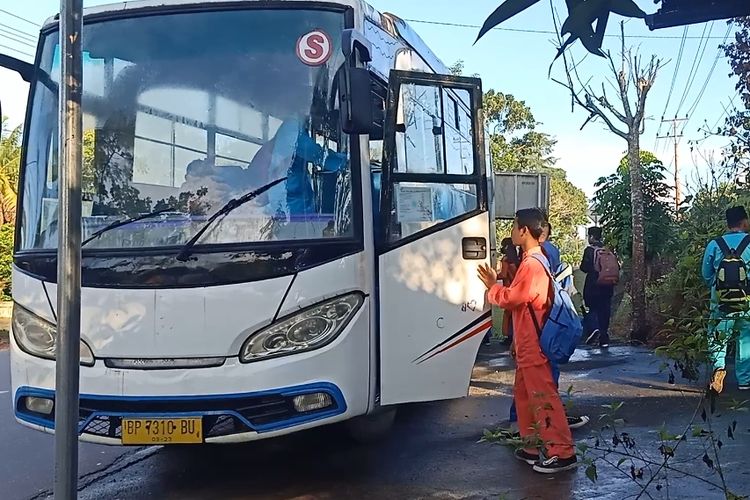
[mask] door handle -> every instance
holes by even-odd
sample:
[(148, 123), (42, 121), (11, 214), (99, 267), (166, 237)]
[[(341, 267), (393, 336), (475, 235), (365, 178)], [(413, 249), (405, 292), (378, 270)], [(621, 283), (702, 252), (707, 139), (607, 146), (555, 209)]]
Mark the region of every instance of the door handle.
[(462, 239), (462, 257), (466, 260), (486, 260), (487, 256), (487, 240), (483, 237), (467, 237)]

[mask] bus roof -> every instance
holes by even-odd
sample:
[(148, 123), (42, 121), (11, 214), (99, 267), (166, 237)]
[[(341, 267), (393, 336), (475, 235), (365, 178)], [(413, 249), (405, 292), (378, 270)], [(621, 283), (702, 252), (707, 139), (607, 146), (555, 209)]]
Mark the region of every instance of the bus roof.
[[(180, 6), (197, 6), (209, 4), (215, 4), (247, 3), (254, 1), (265, 1), (263, 0), (135, 0), (133, 1), (125, 1), (88, 7), (83, 8), (83, 13), (84, 17), (92, 15), (147, 9), (159, 7)], [(364, 2), (361, 0), (323, 0), (324, 3), (335, 4), (351, 7), (356, 9), (363, 6)], [(58, 14), (45, 20), (44, 27), (58, 23)], [(302, 2), (311, 0), (276, 0), (284, 2)]]
[[(359, 14), (382, 27), (384, 16), (390, 19), (397, 31), (396, 35), (423, 57), (436, 73), (447, 73), (448, 69), (445, 65), (410, 26), (403, 20), (392, 14), (381, 14), (373, 7), (363, 0), (322, 0), (322, 3), (337, 4), (353, 8)], [(216, 3), (217, 4), (245, 3), (255, 1), (261, 2), (265, 0), (134, 0), (88, 7), (84, 8), (84, 16), (112, 13), (116, 12), (133, 11), (158, 7), (181, 6), (197, 6)], [(49, 18), (45, 21), (43, 29), (51, 27), (57, 23), (60, 16), (56, 15)], [(308, 2), (311, 0), (276, 0), (284, 2)]]

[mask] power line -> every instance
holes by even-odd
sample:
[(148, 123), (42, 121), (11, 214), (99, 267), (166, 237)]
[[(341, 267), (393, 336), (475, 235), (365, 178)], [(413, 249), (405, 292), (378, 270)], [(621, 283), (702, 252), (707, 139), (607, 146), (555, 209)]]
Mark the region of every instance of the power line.
[(672, 126), (672, 133), (662, 137), (667, 139), (671, 138), (674, 142), (674, 155), (673, 159), (674, 163), (675, 198), (675, 208), (679, 213), (679, 209), (681, 201), (680, 179), (679, 172), (678, 153), (679, 139), (683, 137), (682, 133), (678, 134), (677, 129), (677, 123), (683, 121), (687, 121), (687, 118), (679, 119), (675, 115), (675, 119), (665, 120), (663, 118), (662, 122), (671, 122)]
[(18, 53), (31, 58), (35, 58), (32, 54), (25, 52), (16, 48), (0, 44), (0, 48), (2, 48), (17, 52)]
[(16, 33), (20, 36), (31, 39), (29, 40), (35, 42), (36, 42), (37, 38), (37, 36), (9, 25), (4, 24), (0, 22), (0, 27), (2, 27), (11, 30)]
[[(404, 19), (405, 22), (460, 28), (479, 29), (482, 27), (477, 25), (427, 20), (415, 19)], [(495, 27), (493, 30), (533, 34), (557, 35), (556, 31), (545, 30), (523, 29), (513, 28)], [(628, 38), (641, 39), (683, 39), (679, 36), (644, 35), (629, 35)], [(605, 34), (604, 37), (620, 38), (620, 35), (609, 34)], [(703, 39), (700, 37), (687, 37), (687, 39)], [(721, 37), (710, 37), (713, 39), (721, 39)]]
[(680, 67), (682, 58), (684, 53), (685, 44), (689, 30), (689, 26), (685, 26), (683, 33), (679, 51), (668, 96), (664, 109), (661, 115), (662, 116), (662, 120), (657, 131), (657, 138), (655, 139), (654, 152), (657, 153), (658, 139), (664, 121), (664, 117), (670, 104)]
[[(699, 68), (708, 46), (709, 40), (706, 36), (706, 31), (709, 27), (708, 25), (704, 25), (704, 28), (701, 41), (698, 46), (698, 51), (700, 51), (700, 56), (696, 59), (693, 60), (693, 64), (689, 73), (687, 83), (679, 104), (677, 109), (674, 114), (675, 116), (679, 114), (695, 81)], [(708, 36), (710, 36), (715, 22), (711, 22), (709, 31)]]
[(32, 25), (36, 27), (40, 27), (41, 25), (35, 22), (23, 17), (17, 15), (13, 13), (3, 9), (0, 9), (0, 12), (4, 13), (19, 20), (23, 21)]
[[(734, 20), (728, 26), (724, 40), (717, 50), (717, 54), (705, 81), (697, 97), (693, 104), (689, 109), (687, 114), (691, 119), (693, 113), (697, 108), (705, 93), (723, 52), (722, 46), (728, 39), (731, 33), (731, 31), (734, 25)], [(683, 126), (687, 128), (687, 123)]]
[(18, 37), (12, 33), (0, 27), (0, 33), (4, 33), (4, 37), (11, 41), (15, 42), (30, 48), (35, 48), (35, 45), (28, 41), (22, 38)]

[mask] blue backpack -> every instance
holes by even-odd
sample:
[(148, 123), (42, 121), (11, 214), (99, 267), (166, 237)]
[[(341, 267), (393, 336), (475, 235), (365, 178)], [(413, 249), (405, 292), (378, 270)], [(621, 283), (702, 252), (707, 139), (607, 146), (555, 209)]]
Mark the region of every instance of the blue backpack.
[(583, 326), (569, 295), (556, 280), (550, 271), (549, 264), (545, 256), (538, 254), (532, 254), (543, 266), (550, 280), (550, 291), (553, 299), (550, 310), (542, 328), (538, 323), (531, 304), (528, 304), (528, 308), (540, 339), (540, 345), (544, 354), (552, 363), (559, 364), (567, 363), (579, 344), (583, 333)]

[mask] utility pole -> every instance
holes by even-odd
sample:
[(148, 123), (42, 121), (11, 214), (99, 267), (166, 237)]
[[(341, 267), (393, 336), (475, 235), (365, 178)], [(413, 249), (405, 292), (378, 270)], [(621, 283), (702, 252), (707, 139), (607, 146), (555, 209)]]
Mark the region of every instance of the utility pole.
[(677, 123), (688, 121), (688, 118), (677, 118), (676, 115), (674, 119), (666, 120), (662, 118), (662, 123), (671, 123), (672, 133), (664, 136), (657, 136), (657, 139), (673, 139), (674, 149), (674, 170), (675, 192), (675, 215), (679, 214), (681, 199), (680, 177), (679, 176), (678, 149), (679, 141), (683, 136), (682, 134), (678, 134), (677, 129)]
[(80, 340), (82, 203), (81, 190), (82, 148), (82, 86), (83, 82), (82, 57), (82, 0), (60, 0), (59, 41), (62, 55), (59, 91), (59, 155), (61, 195), (58, 216), (59, 237), (57, 256), (57, 296), (58, 318), (56, 346), (55, 437), (55, 471), (54, 494), (56, 500), (73, 500), (77, 499), (78, 477), (78, 447)]

